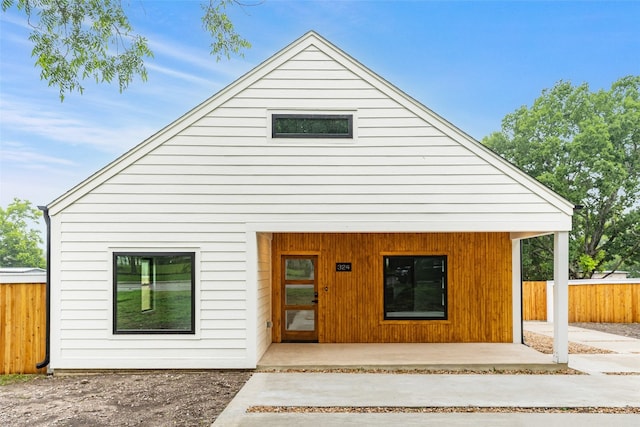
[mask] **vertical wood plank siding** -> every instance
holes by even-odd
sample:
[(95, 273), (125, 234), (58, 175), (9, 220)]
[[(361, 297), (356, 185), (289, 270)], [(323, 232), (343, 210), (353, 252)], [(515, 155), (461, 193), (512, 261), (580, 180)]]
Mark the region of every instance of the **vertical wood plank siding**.
[[(569, 322), (633, 323), (640, 322), (640, 283), (609, 283), (587, 284), (573, 284), (569, 283)], [(543, 281), (536, 282), (523, 282), (523, 320), (546, 320), (547, 308), (547, 282)]]
[[(274, 261), (284, 254), (318, 253), (319, 307), (319, 341), (327, 343), (370, 342), (508, 342), (512, 341), (511, 282), (511, 243), (507, 233), (365, 234), (361, 233), (343, 234), (280, 233), (274, 235), (272, 245)], [(434, 254), (448, 256), (448, 320), (383, 320), (383, 259), (384, 254)], [(273, 284), (274, 342), (280, 342), (280, 317), (279, 262), (274, 262)], [(335, 272), (336, 262), (351, 262), (353, 271), (349, 272)]]
[(45, 353), (45, 316), (46, 312), (45, 291), (46, 284), (0, 284), (0, 374), (23, 373), (45, 373), (46, 369), (36, 369), (35, 365), (44, 359)]

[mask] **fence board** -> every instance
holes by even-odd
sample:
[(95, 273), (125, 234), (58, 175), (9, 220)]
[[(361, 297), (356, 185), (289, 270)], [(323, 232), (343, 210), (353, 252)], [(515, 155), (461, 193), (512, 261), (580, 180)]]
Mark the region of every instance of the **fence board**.
[[(633, 323), (640, 322), (640, 280), (636, 283), (618, 283), (612, 282), (591, 284), (582, 280), (581, 283), (569, 283), (569, 305), (568, 310), (569, 322), (627, 323)], [(539, 281), (537, 282), (523, 282), (523, 320), (547, 320), (547, 282)]]
[(537, 282), (527, 281), (522, 284), (522, 310), (524, 320), (546, 320), (547, 310), (546, 282)]
[(44, 358), (45, 350), (45, 317), (46, 313), (45, 284), (39, 283), (13, 283), (9, 284), (0, 284), (0, 374), (23, 373), (45, 373), (46, 369), (36, 369), (35, 365)]

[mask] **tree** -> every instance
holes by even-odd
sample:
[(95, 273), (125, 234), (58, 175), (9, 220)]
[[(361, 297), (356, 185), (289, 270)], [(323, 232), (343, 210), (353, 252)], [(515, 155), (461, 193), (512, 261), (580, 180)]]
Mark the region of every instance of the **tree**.
[[(64, 100), (65, 94), (76, 91), (81, 93), (85, 90), (81, 82), (92, 77), (97, 83), (117, 81), (121, 93), (138, 76), (144, 81), (148, 78), (144, 60), (153, 56), (144, 37), (136, 33), (128, 19), (120, 0), (2, 0), (3, 13), (14, 7), (25, 15), (27, 21), (32, 30), (29, 39), (33, 44), (32, 56), (36, 58), (35, 65), (41, 69), (40, 78), (48, 82), (49, 86), (59, 87), (60, 100)], [(219, 61), (222, 56), (230, 58), (231, 54), (241, 54), (241, 50), (250, 47), (250, 43), (237, 34), (225, 11), (228, 6), (235, 4), (242, 5), (238, 0), (210, 0), (202, 4), (203, 11), (202, 26), (212, 37), (211, 52)]]
[(43, 241), (39, 230), (30, 228), (30, 224), (39, 220), (42, 214), (39, 210), (33, 207), (29, 201), (23, 201), (15, 197), (13, 202), (9, 204), (6, 210), (0, 207), (0, 267), (46, 267), (46, 262), (43, 256), (43, 251), (39, 246)]
[[(483, 139), (483, 143), (530, 175), (580, 207), (575, 213), (570, 241), (570, 278), (591, 277), (594, 271), (618, 270), (624, 267), (635, 269), (640, 265), (640, 76), (627, 76), (613, 83), (610, 89), (591, 92), (587, 83), (577, 86), (561, 81), (549, 90), (544, 90), (531, 107), (523, 106), (503, 119), (502, 130)], [(537, 238), (527, 243), (523, 266), (529, 279), (548, 279), (552, 273), (551, 255), (553, 251), (552, 238)]]

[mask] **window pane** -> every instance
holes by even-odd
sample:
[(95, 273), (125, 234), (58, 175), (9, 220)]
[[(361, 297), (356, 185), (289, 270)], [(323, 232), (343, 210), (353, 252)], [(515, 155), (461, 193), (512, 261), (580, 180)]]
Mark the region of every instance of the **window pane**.
[(287, 284), (285, 287), (285, 305), (312, 305), (315, 298), (314, 285), (296, 285)]
[(384, 257), (385, 285), (384, 307), (386, 319), (445, 319), (447, 315), (446, 310), (446, 256), (397, 256), (397, 257)]
[(312, 331), (315, 329), (314, 320), (315, 314), (313, 310), (285, 310), (286, 324), (285, 326), (287, 331)]
[(115, 283), (114, 324), (115, 332), (137, 332), (142, 333), (155, 332), (194, 333), (193, 296), (194, 285), (193, 280), (194, 254), (152, 254), (148, 255), (128, 254), (114, 254)]
[(272, 137), (277, 138), (285, 138), (289, 137), (302, 138), (351, 138), (353, 134), (353, 116), (349, 115), (315, 114), (316, 115), (302, 114), (274, 114), (272, 117)]
[(286, 262), (285, 280), (314, 280), (314, 265), (312, 259), (306, 259), (302, 258), (298, 259), (294, 258), (295, 259), (287, 259)]

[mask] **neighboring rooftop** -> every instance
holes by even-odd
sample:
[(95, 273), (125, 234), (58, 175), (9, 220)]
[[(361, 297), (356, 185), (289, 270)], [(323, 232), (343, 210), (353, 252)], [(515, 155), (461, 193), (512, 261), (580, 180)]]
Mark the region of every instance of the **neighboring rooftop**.
[(13, 283), (46, 283), (46, 270), (38, 267), (0, 267), (0, 283), (10, 284)]

